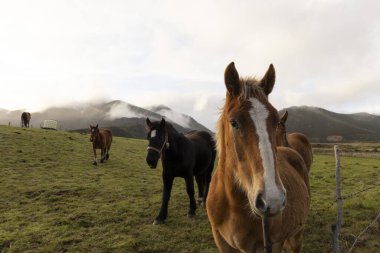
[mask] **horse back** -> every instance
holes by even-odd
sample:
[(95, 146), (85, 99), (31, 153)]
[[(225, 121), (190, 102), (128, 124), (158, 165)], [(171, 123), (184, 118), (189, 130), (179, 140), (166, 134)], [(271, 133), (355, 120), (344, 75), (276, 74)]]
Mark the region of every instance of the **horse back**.
[(208, 132), (202, 131), (192, 131), (184, 135), (184, 136), (187, 140), (188, 145), (192, 147), (189, 148), (194, 152), (194, 156), (196, 157), (196, 170), (205, 167), (207, 168), (210, 163), (215, 159), (216, 152), (215, 147), (215, 142), (213, 138)]
[(194, 130), (184, 135), (189, 141), (193, 146), (197, 154), (199, 152), (204, 152), (208, 151), (216, 149), (215, 148), (215, 141), (214, 141), (212, 136), (207, 132), (203, 131), (196, 131)]
[(110, 148), (112, 141), (112, 134), (111, 130), (107, 129), (101, 129), (100, 128), (99, 133), (101, 137), (101, 144), (100, 142), (101, 147), (99, 148), (105, 148), (103, 147)]
[(304, 134), (300, 133), (289, 133), (287, 137), (290, 147), (297, 151), (301, 156), (305, 162), (308, 171), (310, 171), (311, 166), (313, 159), (312, 147), (308, 139)]

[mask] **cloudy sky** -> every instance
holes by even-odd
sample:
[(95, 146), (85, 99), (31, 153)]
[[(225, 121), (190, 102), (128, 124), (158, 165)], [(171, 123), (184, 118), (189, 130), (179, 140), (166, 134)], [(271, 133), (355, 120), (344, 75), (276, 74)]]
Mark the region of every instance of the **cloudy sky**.
[(234, 61), (241, 76), (251, 76), (262, 77), (271, 62), (275, 65), (277, 76), (276, 85), (270, 99), (277, 108), (302, 105), (315, 106), (342, 113), (361, 112), (380, 114), (380, 28), (379, 1), (328, 0), (280, 1), (175, 0), (107, 1), (83, 0), (71, 1), (10, 0), (0, 2), (0, 107), (8, 110), (23, 109), (34, 112), (48, 107), (118, 99), (143, 107), (158, 104), (164, 104), (177, 111), (190, 115), (213, 130), (225, 93), (223, 72), (229, 62)]

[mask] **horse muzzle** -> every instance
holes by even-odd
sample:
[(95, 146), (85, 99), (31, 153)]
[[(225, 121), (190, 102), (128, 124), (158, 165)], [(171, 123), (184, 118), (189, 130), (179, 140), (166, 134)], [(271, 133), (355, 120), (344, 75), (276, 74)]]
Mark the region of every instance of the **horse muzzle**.
[(286, 192), (281, 192), (278, 198), (279, 199), (271, 199), (265, 198), (263, 194), (261, 193), (257, 194), (256, 197), (252, 203), (250, 199), (250, 202), (253, 212), (262, 217), (271, 217), (275, 216), (281, 212), (285, 208), (286, 204)]
[(158, 160), (155, 159), (149, 156), (146, 158), (146, 161), (148, 165), (151, 169), (155, 169), (157, 166)]
[(157, 166), (157, 162), (149, 161), (147, 159), (147, 163), (148, 165), (151, 169), (155, 169)]
[(146, 161), (149, 167), (153, 169), (155, 169), (156, 168), (160, 157), (158, 153), (152, 150), (148, 150), (148, 155), (147, 153)]

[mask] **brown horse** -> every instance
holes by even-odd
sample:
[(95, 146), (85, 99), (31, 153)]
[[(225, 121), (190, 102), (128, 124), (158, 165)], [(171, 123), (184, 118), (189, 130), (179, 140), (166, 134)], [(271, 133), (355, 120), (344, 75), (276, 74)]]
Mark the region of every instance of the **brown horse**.
[(311, 167), (313, 160), (313, 156), (312, 147), (308, 139), (304, 134), (296, 132), (287, 134), (286, 130), (286, 126), (285, 124), (287, 120), (288, 116), (288, 112), (287, 110), (281, 118), (276, 130), (276, 138), (277, 146), (289, 147), (293, 149), (299, 153), (303, 159), (309, 172), (310, 172)]
[(23, 112), (21, 115), (21, 127), (24, 127), (29, 128), (30, 118), (31, 120), (31, 114), (28, 112)]
[(97, 165), (97, 160), (96, 162), (97, 157), (96, 153), (96, 149), (101, 149), (101, 157), (100, 162), (103, 163), (104, 161), (109, 159), (109, 151), (111, 146), (112, 140), (112, 132), (108, 129), (99, 129), (97, 124), (95, 127), (90, 125), (90, 135), (91, 133), (90, 141), (91, 141), (93, 145), (93, 149), (94, 157), (93, 165)]
[(220, 252), (259, 252), (264, 250), (261, 218), (269, 219), (270, 237), (273, 244), (273, 252), (281, 252), (286, 242), (293, 252), (300, 252), (302, 245), (304, 227), (310, 204), (310, 190), (307, 170), (305, 164), (300, 155), (290, 148), (282, 147), (276, 148), (276, 127), (279, 120), (278, 111), (268, 102), (268, 96), (273, 88), (275, 80), (275, 71), (272, 64), (261, 81), (250, 78), (241, 79), (232, 61), (225, 70), (225, 84), (227, 89), (226, 100), (217, 127), (217, 146), (219, 154), (218, 168), (212, 179), (206, 206), (215, 242)]

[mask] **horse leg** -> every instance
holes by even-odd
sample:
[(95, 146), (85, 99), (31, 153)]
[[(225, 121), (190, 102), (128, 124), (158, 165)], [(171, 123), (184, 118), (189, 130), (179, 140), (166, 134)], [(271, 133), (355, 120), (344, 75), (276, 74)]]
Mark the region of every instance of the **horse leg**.
[(97, 165), (97, 160), (96, 162), (97, 156), (96, 158), (97, 154), (96, 156), (96, 150), (94, 147), (93, 150), (94, 156), (93, 165)]
[(110, 159), (109, 158), (109, 155), (110, 145), (109, 145), (106, 152), (106, 160)]
[(205, 187), (205, 175), (201, 174), (203, 175), (197, 175), (195, 176), (198, 187), (198, 196), (197, 203), (199, 207), (202, 203), (204, 199)]
[(172, 185), (173, 185), (174, 177), (170, 176), (167, 175), (163, 173), (162, 175), (163, 179), (163, 190), (162, 203), (159, 214), (158, 215), (155, 219), (153, 223), (153, 225), (157, 225), (163, 223), (164, 221), (167, 217), (168, 209), (168, 205), (171, 193)]
[(212, 226), (211, 226), (214, 239), (216, 245), (219, 250), (219, 252), (232, 253), (237, 253), (241, 252), (239, 250), (232, 247), (228, 244), (217, 230)]
[(100, 162), (103, 163), (105, 159), (105, 148), (101, 148), (101, 158)]
[(194, 177), (191, 175), (185, 177), (186, 185), (186, 190), (190, 201), (188, 213), (188, 216), (191, 217), (195, 215), (196, 205), (196, 203), (194, 195)]
[(293, 253), (297, 253), (301, 252), (303, 241), (303, 235), (304, 229), (302, 229), (294, 236), (286, 241), (287, 247), (288, 245)]

